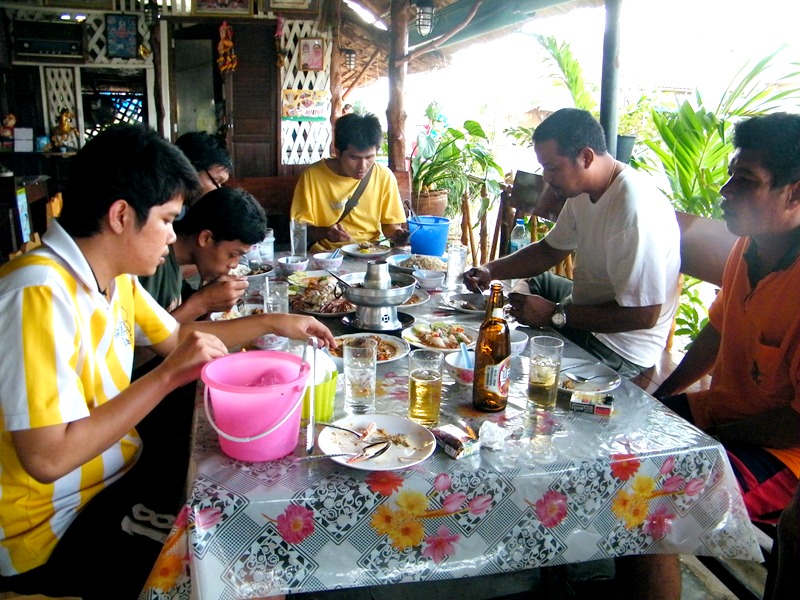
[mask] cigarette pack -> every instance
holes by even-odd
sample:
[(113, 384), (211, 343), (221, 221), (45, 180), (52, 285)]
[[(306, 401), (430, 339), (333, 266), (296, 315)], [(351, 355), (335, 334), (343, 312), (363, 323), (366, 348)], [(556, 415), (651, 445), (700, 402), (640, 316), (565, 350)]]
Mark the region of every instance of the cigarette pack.
[(613, 396), (602, 394), (594, 394), (574, 392), (570, 400), (570, 409), (576, 411), (589, 413), (604, 416), (610, 416), (613, 411)]
[(480, 451), (480, 444), (479, 439), (467, 431), (453, 424), (448, 424), (441, 427), (430, 429), (436, 439), (439, 446), (450, 456), (456, 459), (464, 458)]

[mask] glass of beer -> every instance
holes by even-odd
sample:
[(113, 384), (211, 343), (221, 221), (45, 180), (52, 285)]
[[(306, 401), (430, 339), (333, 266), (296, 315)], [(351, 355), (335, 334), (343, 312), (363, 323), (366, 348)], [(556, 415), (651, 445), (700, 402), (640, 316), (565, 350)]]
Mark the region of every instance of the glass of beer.
[(344, 340), (343, 345), (343, 358), (345, 381), (345, 393), (344, 410), (346, 414), (365, 414), (374, 412), (375, 406), (377, 351), (377, 340), (366, 337), (355, 337)]
[(561, 339), (550, 336), (533, 336), (530, 341), (529, 347), (530, 359), (530, 366), (528, 390), (528, 404), (537, 410), (549, 410), (555, 408), (558, 388), (558, 380), (564, 344)]
[(442, 372), (443, 354), (439, 351), (419, 349), (412, 351), (409, 355), (409, 372), (410, 376), (409, 397), (410, 402), (408, 415), (409, 419), (427, 427), (435, 426), (438, 422), (439, 418), (442, 389)]

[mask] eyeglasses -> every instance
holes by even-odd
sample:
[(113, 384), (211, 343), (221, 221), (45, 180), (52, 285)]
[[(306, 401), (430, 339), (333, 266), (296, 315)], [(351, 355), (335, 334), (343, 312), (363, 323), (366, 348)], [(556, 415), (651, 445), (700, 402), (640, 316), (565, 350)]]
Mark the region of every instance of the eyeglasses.
[(209, 179), (217, 189), (221, 188), (222, 184), (218, 183), (214, 177), (211, 174), (208, 169), (204, 169), (204, 173), (205, 172)]

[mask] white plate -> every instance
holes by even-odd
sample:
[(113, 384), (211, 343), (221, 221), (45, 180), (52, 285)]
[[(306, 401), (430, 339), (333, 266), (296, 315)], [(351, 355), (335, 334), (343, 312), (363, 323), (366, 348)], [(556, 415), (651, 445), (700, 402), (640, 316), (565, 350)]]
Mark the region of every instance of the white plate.
[[(356, 430), (364, 429), (370, 422), (377, 425), (376, 436), (385, 435), (403, 436), (408, 446), (395, 443), (381, 456), (356, 463), (347, 463), (348, 457), (333, 457), (329, 459), (344, 466), (367, 471), (387, 471), (403, 469), (419, 464), (430, 456), (436, 448), (436, 442), (434, 436), (428, 429), (406, 418), (391, 415), (368, 414), (364, 415), (354, 415), (338, 420), (334, 424)], [(317, 447), (325, 454), (330, 455), (340, 453), (359, 452), (365, 443), (348, 432), (326, 427), (320, 433), (317, 439)]]
[(391, 248), (385, 245), (384, 250), (379, 251), (361, 252), (357, 243), (345, 245), (341, 248), (342, 252), (352, 257), (366, 259), (370, 259), (384, 256), (390, 252), (391, 252)]
[(424, 304), (430, 299), (430, 294), (426, 291), (422, 289), (418, 289), (413, 293), (411, 298), (418, 298), (418, 301), (413, 303), (408, 303), (408, 301), (400, 305), (398, 308), (408, 309), (415, 308)]
[[(486, 309), (486, 300), (481, 293), (455, 293), (451, 294), (446, 294), (442, 299), (443, 304), (458, 311), (469, 314), (485, 315)], [(484, 308), (476, 310), (462, 307), (462, 303), (469, 302), (473, 304), (477, 304), (477, 300), (483, 304)]]
[[(597, 364), (593, 362), (586, 364), (580, 364), (581, 361), (573, 359), (570, 361), (566, 359), (562, 360), (562, 371), (559, 376), (559, 389), (563, 391), (571, 392), (575, 391), (593, 393), (603, 393), (611, 391), (621, 384), (621, 378), (619, 374), (609, 367), (603, 364)], [(563, 370), (571, 366), (567, 372), (584, 377), (601, 376), (596, 379), (582, 383), (575, 382), (567, 378)], [(569, 386), (565, 388), (565, 384)]]
[[(426, 256), (424, 255), (402, 254), (396, 254), (386, 258), (386, 262), (391, 266), (401, 271), (409, 274), (413, 274), (413, 268), (404, 267), (399, 264), (404, 261), (413, 256)], [(437, 258), (446, 264), (448, 259), (445, 257), (432, 257)]]
[[(343, 339), (366, 337), (374, 336), (394, 347), (396, 352), (391, 358), (384, 360), (379, 360), (378, 364), (386, 364), (400, 359), (408, 355), (410, 351), (410, 346), (405, 340), (388, 334), (372, 333), (357, 333), (335, 336), (338, 344)], [(332, 358), (339, 363), (342, 361), (342, 357), (334, 354), (329, 350)]]
[[(437, 350), (446, 353), (458, 351), (460, 347), (452, 348), (442, 348), (425, 345), (417, 336), (413, 330), (414, 326), (405, 328), (401, 333), (402, 338), (412, 346), (417, 348)], [(474, 348), (478, 335), (478, 331), (470, 327), (463, 327), (464, 331), (473, 341), (466, 345), (470, 349)], [(418, 322), (414, 325), (430, 325), (431, 323)], [(455, 323), (450, 325), (456, 325)]]

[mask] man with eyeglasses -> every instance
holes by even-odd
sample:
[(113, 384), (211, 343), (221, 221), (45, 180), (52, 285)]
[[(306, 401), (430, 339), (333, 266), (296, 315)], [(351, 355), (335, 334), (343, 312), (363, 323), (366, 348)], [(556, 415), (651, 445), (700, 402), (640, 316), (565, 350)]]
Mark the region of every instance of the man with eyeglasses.
[(187, 132), (180, 136), (175, 143), (183, 152), (196, 170), (200, 179), (201, 187), (199, 194), (187, 201), (187, 208), (196, 202), (203, 195), (224, 185), (230, 177), (233, 166), (230, 156), (222, 139), (203, 131)]

